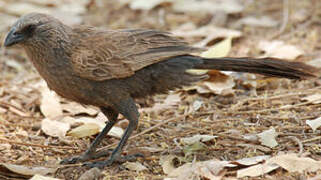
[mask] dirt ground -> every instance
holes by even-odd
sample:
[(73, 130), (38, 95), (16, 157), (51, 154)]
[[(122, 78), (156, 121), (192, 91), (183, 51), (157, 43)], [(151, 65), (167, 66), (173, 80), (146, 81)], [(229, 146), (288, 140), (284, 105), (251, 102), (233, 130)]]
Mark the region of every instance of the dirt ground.
[[(307, 124), (307, 120), (314, 120), (321, 117), (321, 82), (319, 78), (304, 81), (270, 78), (259, 76), (252, 77), (243, 74), (225, 75), (214, 73), (212, 77), (216, 81), (221, 76), (233, 78), (234, 86), (228, 89), (229, 93), (219, 93), (212, 91), (204, 93), (194, 88), (170, 92), (171, 99), (165, 94), (137, 101), (141, 115), (139, 125), (124, 150), (124, 154), (143, 153), (144, 157), (131, 164), (114, 165), (101, 170), (99, 177), (92, 175), (97, 179), (176, 179), (169, 176), (169, 171), (182, 166), (187, 163), (194, 163), (211, 160), (235, 162), (240, 159), (263, 156), (275, 157), (280, 155), (293, 153), (300, 157), (310, 158), (321, 166), (321, 128), (314, 130)], [(165, 1), (150, 9), (136, 9), (128, 3), (121, 3), (117, 0), (101, 1), (90, 0), (84, 6), (84, 11), (76, 15), (80, 23), (112, 29), (129, 28), (148, 28), (179, 32), (185, 32), (184, 27), (192, 25), (187, 31), (196, 32), (203, 27), (215, 26), (239, 31), (243, 34), (234, 38), (228, 56), (240, 57), (245, 56), (259, 57), (268, 54), (258, 46), (260, 41), (272, 42), (276, 40), (295, 46), (303, 53), (291, 59), (294, 61), (307, 62), (313, 61), (321, 63), (321, 43), (320, 38), (321, 4), (318, 0), (304, 1), (295, 0), (291, 1), (267, 0), (254, 1), (250, 0), (239, 1), (243, 8), (240, 12), (208, 11), (194, 11), (178, 12), (172, 3)], [(10, 171), (2, 163), (18, 165), (25, 167), (42, 167), (58, 169), (44, 176), (65, 179), (77, 179), (89, 169), (80, 164), (63, 166), (58, 164), (61, 159), (79, 154), (85, 151), (96, 135), (79, 138), (71, 136), (55, 137), (44, 133), (41, 121), (46, 117), (40, 107), (43, 103), (40, 89), (35, 85), (43, 82), (21, 49), (5, 49), (0, 45), (0, 164), (0, 179), (29, 179), (32, 175)], [(237, 175), (239, 170), (265, 162), (264, 160), (250, 165), (239, 163), (234, 167), (219, 167), (217, 172), (211, 172), (212, 176), (197, 172), (187, 179), (270, 179), (321, 179), (321, 168), (311, 169), (302, 167), (301, 171), (292, 171), (281, 165), (273, 170), (254, 177), (242, 177)], [(19, 17), (19, 13), (9, 9), (0, 7), (0, 22), (7, 25), (0, 28), (0, 39), (2, 42), (11, 22)], [(44, 9), (60, 7), (59, 5), (45, 1), (41, 2), (34, 0), (19, 1), (1, 0), (0, 5), (5, 7), (18, 2), (40, 6)], [(266, 145), (258, 134), (275, 129), (276, 146)], [(202, 31), (200, 36), (181, 35), (185, 40), (196, 45), (212, 35)], [(256, 17), (270, 17), (276, 24), (267, 25), (269, 21), (261, 20), (264, 24), (254, 23), (241, 23), (247, 16)], [(192, 144), (184, 144), (182, 139), (200, 134), (214, 137), (207, 141), (200, 140)], [(120, 139), (111, 135), (103, 140), (101, 147), (113, 149)], [(222, 35), (208, 40), (204, 46), (210, 47), (228, 37)], [(98, 114), (89, 115), (88, 113), (72, 114), (64, 110), (62, 115), (74, 117), (94, 117)], [(125, 129), (128, 122), (121, 117), (118, 127)], [(33, 9), (24, 5), (21, 11), (28, 12)], [(67, 104), (69, 100), (59, 99), (60, 103)], [(283, 53), (291, 56), (294, 51), (290, 50)], [(289, 164), (301, 163), (301, 161), (288, 161)], [(313, 95), (320, 99), (308, 99)], [(71, 124), (71, 129), (80, 125)], [(79, 23), (72, 20), (73, 25)]]

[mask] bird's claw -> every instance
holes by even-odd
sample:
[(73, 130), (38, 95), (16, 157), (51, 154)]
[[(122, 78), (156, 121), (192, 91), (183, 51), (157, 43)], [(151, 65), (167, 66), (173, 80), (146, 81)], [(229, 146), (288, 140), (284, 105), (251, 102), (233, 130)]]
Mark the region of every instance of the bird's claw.
[(101, 168), (109, 166), (116, 162), (119, 163), (123, 163), (127, 161), (133, 161), (137, 159), (139, 157), (144, 157), (144, 155), (140, 153), (137, 153), (135, 154), (123, 156), (119, 156), (114, 158), (111, 158), (105, 161), (88, 162), (84, 163), (83, 165), (87, 167), (94, 168), (94, 167)]

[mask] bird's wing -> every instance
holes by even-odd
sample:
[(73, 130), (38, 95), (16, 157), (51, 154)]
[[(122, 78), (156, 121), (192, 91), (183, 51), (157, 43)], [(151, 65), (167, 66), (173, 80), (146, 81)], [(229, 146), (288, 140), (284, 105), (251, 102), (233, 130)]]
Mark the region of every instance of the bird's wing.
[(183, 55), (202, 51), (202, 49), (189, 46), (184, 42), (172, 36), (168, 33), (154, 30), (145, 30), (137, 29), (133, 30), (111, 31), (102, 31), (91, 29), (78, 28), (74, 30), (77, 35), (72, 53), (72, 64), (75, 71), (81, 77), (97, 81), (101, 81), (116, 78), (123, 78), (131, 76), (137, 71), (147, 66), (167, 59), (174, 56)]

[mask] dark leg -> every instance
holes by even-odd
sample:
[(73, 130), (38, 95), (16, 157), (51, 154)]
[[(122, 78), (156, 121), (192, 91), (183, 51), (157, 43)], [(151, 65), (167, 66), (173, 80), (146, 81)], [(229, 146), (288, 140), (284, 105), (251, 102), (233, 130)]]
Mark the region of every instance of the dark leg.
[(73, 164), (73, 163), (86, 161), (92, 159), (98, 158), (107, 154), (107, 152), (95, 153), (97, 148), (97, 147), (101, 141), (115, 124), (117, 122), (117, 118), (119, 113), (111, 108), (106, 108), (102, 107), (101, 110), (108, 119), (109, 120), (103, 130), (103, 131), (98, 134), (98, 135), (87, 150), (83, 155), (71, 158), (64, 159), (61, 163), (62, 164)]
[(102, 167), (111, 165), (114, 162), (121, 162), (132, 159), (136, 156), (129, 156), (121, 157), (121, 152), (128, 139), (132, 133), (137, 127), (139, 116), (139, 114), (136, 106), (134, 102), (131, 98), (130, 98), (125, 101), (121, 102), (117, 108), (122, 115), (127, 119), (129, 120), (129, 124), (117, 147), (114, 149), (109, 159), (105, 161), (94, 162), (92, 163), (88, 163), (85, 165), (92, 167)]

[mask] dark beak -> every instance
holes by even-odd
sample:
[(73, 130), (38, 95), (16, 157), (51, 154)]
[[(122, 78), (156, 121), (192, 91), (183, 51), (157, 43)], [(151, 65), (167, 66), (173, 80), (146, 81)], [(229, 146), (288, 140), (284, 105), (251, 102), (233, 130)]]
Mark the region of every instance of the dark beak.
[(11, 46), (20, 42), (24, 39), (24, 36), (23, 35), (19, 33), (15, 33), (16, 31), (15, 27), (14, 29), (13, 27), (7, 35), (5, 39), (4, 46), (7, 47)]

